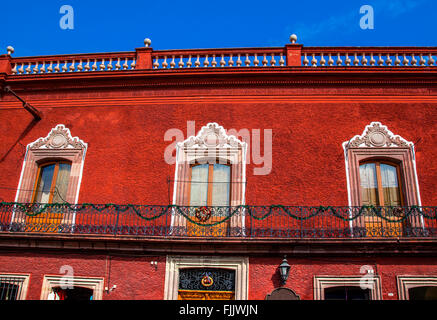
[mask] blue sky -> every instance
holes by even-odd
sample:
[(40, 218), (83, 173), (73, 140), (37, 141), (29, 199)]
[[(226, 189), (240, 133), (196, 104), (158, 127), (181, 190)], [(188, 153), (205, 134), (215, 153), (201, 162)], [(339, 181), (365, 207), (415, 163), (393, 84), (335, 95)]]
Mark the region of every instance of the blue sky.
[[(137, 47), (142, 47), (144, 38), (149, 37), (155, 50), (193, 48), (256, 47), (281, 46), (289, 42), (289, 35), (295, 32), (298, 36), (298, 43), (310, 46), (437, 46), (437, 0), (393, 0), (389, 1), (377, 0), (321, 1), (317, 0), (285, 1), (280, 0), (268, 1), (225, 0), (221, 1), (189, 1), (140, 0), (128, 1), (88, 1), (68, 0), (22, 1), (2, 1), (0, 15), (0, 24), (2, 32), (0, 39), (0, 54), (5, 54), (7, 45), (12, 45), (15, 49), (14, 56), (123, 51), (132, 51)], [(361, 16), (360, 7), (364, 5), (371, 5), (374, 10), (374, 30), (362, 30), (359, 24)], [(70, 5), (74, 11), (74, 30), (64, 30), (60, 28), (59, 21), (63, 15), (59, 11), (62, 5)]]

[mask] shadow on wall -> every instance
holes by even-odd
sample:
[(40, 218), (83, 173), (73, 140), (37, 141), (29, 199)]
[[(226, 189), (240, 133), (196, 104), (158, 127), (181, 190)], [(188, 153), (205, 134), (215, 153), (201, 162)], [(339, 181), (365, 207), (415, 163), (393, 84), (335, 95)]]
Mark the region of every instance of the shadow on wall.
[(30, 131), (37, 123), (40, 120), (33, 119), (27, 126), (23, 131), (18, 138), (6, 152), (0, 159), (0, 163), (4, 161), (9, 154), (22, 139), (26, 137), (26, 136)]
[(273, 275), (272, 274), (271, 280), (274, 288), (277, 288), (282, 287), (282, 280), (279, 271), (278, 267)]

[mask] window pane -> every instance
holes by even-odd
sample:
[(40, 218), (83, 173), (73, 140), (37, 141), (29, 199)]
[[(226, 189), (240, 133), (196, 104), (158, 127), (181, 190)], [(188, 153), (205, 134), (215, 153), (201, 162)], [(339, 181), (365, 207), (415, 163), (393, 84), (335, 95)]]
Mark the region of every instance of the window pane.
[(20, 287), (17, 280), (16, 282), (18, 283), (14, 284), (14, 281), (8, 280), (10, 281), (0, 282), (0, 300), (17, 300)]
[(400, 192), (398, 182), (397, 172), (397, 168), (393, 166), (380, 163), (381, 174), (381, 178), (383, 190), (384, 200), (384, 205), (389, 206), (397, 206), (401, 205), (400, 196)]
[(417, 287), (411, 288), (408, 290), (409, 294), (409, 300), (437, 300), (437, 286), (425, 286), (421, 287)]
[(375, 163), (367, 163), (360, 166), (360, 177), (361, 185), (362, 205), (379, 205), (377, 185), (376, 168)]
[(37, 189), (36, 197), (35, 198), (35, 202), (42, 203), (47, 203), (49, 202), (50, 192), (53, 176), (55, 168), (55, 164), (45, 166), (41, 168), (41, 176)]
[(331, 287), (325, 289), (325, 300), (370, 300), (370, 289), (361, 289), (360, 287), (348, 286), (343, 287)]
[(218, 164), (213, 164), (213, 189), (212, 202), (212, 206), (229, 206), (230, 182), (230, 166), (226, 165)]
[(197, 165), (192, 167), (190, 199), (190, 206), (207, 206), (208, 180), (208, 164), (203, 164), (201, 165)]
[(66, 163), (60, 163), (58, 172), (57, 177), (53, 199), (53, 203), (62, 203), (66, 202), (66, 198), (68, 185), (70, 176), (71, 165)]

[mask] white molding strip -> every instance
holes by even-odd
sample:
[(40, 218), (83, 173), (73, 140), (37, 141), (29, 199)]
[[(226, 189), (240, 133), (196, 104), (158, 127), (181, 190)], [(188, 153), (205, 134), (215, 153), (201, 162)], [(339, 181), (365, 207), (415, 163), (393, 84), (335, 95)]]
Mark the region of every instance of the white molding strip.
[(102, 300), (103, 296), (104, 282), (104, 278), (100, 277), (81, 277), (75, 276), (70, 278), (66, 278), (65, 275), (58, 276), (56, 275), (45, 275), (43, 281), (40, 299), (43, 300), (48, 300), (48, 297), (53, 287), (64, 285), (67, 283), (74, 286), (78, 286), (91, 289), (93, 290), (93, 300)]
[(366, 277), (360, 276), (314, 276), (314, 300), (324, 300), (324, 290), (331, 287), (354, 286), (360, 287), (360, 286), (364, 285), (370, 290), (371, 294), (371, 300), (382, 300), (381, 285), (381, 281), (379, 276)]
[(179, 272), (180, 268), (222, 268), (235, 270), (235, 300), (248, 300), (249, 261), (248, 257), (234, 257), (212, 256), (167, 256), (166, 263), (165, 281), (164, 296), (164, 300), (178, 300)]
[(419, 276), (403, 275), (401, 276), (397, 276), (398, 296), (398, 300), (409, 300), (409, 289), (417, 287), (426, 286), (437, 286), (437, 276)]

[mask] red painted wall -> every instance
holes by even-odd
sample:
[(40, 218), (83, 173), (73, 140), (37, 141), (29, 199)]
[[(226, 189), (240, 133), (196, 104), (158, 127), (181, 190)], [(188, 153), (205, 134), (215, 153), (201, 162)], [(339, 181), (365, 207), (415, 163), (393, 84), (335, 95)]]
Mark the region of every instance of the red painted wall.
[[(59, 270), (64, 264), (73, 267), (75, 276), (104, 277), (105, 286), (111, 287), (117, 285), (116, 289), (108, 294), (104, 292), (103, 299), (163, 299), (164, 295), (165, 267), (165, 257), (161, 256), (140, 257), (130, 256), (70, 254), (32, 253), (1, 253), (0, 258), (0, 269), (2, 273), (14, 273), (31, 274), (27, 299), (40, 300), (43, 279), (44, 275), (62, 275)], [(314, 276), (362, 276), (359, 269), (364, 265), (370, 265), (381, 280), (382, 296), (383, 300), (396, 300), (399, 296), (395, 277), (400, 275), (437, 276), (437, 260), (433, 258), (395, 258), (391, 257), (367, 258), (297, 258), (288, 257), (288, 261), (291, 266), (289, 277), (285, 286), (291, 289), (304, 300), (312, 300), (314, 296), (314, 288), (313, 284)], [(250, 257), (249, 262), (249, 300), (262, 300), (276, 288), (281, 286), (280, 279), (277, 269), (282, 257)], [(150, 261), (158, 261), (157, 269), (151, 265)], [(391, 297), (387, 293), (394, 293)]]
[[(60, 273), (60, 268), (65, 265), (72, 266), (75, 276), (98, 277), (104, 277), (104, 286), (111, 288), (114, 284), (117, 286), (112, 292), (108, 293), (104, 292), (103, 299), (122, 300), (124, 299), (133, 300), (163, 299), (164, 291), (165, 257), (152, 256), (148, 257), (136, 257), (135, 255), (123, 256), (92, 255), (82, 254), (61, 254), (39, 253), (2, 253), (0, 256), (0, 273), (11, 273), (30, 274), (29, 287), (26, 299), (33, 300), (39, 300), (41, 293), (44, 275), (65, 275), (65, 273)], [(151, 261), (158, 261), (157, 268), (151, 265)]]
[[(365, 274), (360, 273), (360, 268), (365, 265), (371, 266), (374, 271), (374, 274), (380, 277), (382, 296), (383, 300), (398, 300), (398, 292), (396, 280), (396, 276), (412, 275), (423, 276), (437, 276), (437, 260), (434, 258), (408, 258), (404, 257), (394, 258), (387, 257), (351, 258), (320, 258), (294, 259), (288, 256), (287, 261), (291, 266), (289, 276), (285, 286), (291, 289), (304, 300), (310, 300), (314, 299), (314, 276), (362, 276)], [(265, 299), (266, 295), (271, 293), (274, 289), (281, 286), (280, 277), (277, 271), (278, 266), (282, 260), (280, 256), (276, 258), (250, 258), (249, 287), (249, 299)], [(389, 296), (388, 293), (393, 293), (393, 296)]]
[[(55, 83), (50, 87), (39, 86), (42, 91), (20, 90), (20, 95), (43, 113), (43, 119), (31, 127), (32, 118), (11, 96), (4, 96), (0, 103), (0, 200), (14, 201), (27, 144), (47, 135), (56, 124), (63, 124), (88, 145), (79, 197), (79, 202), (106, 203), (165, 204), (172, 200), (173, 185), (167, 185), (167, 178), (174, 179), (175, 167), (164, 162), (164, 151), (171, 141), (164, 141), (164, 134), (168, 129), (179, 128), (186, 134), (187, 121), (196, 121), (196, 132), (209, 122), (216, 122), (226, 129), (273, 129), (273, 169), (267, 176), (253, 176), (254, 163), (249, 164), (246, 169), (247, 174), (246, 203), (254, 205), (282, 204), (289, 205), (347, 205), (346, 176), (342, 143), (360, 133), (373, 121), (379, 121), (395, 134), (415, 143), (419, 185), (422, 205), (437, 205), (435, 186), (437, 179), (437, 135), (435, 97), (435, 89), (423, 86), (399, 87), (395, 85), (382, 87), (332, 85), (303, 87), (283, 86), (262, 86), (184, 87), (156, 89), (147, 88), (94, 90), (58, 89)], [(395, 274), (437, 275), (436, 260), (421, 258), (387, 258), (335, 260), (289, 259), (292, 269), (287, 285), (304, 299), (313, 299), (313, 275), (358, 275), (361, 265), (375, 263), (382, 282), (384, 299), (388, 299), (387, 292), (394, 292), (393, 300), (397, 298)], [(43, 274), (58, 274), (61, 265), (72, 265), (77, 275), (104, 277), (107, 286), (107, 264), (105, 255), (21, 253), (5, 253), (0, 255), (0, 272), (18, 272), (32, 274), (28, 299), (39, 299)], [(159, 256), (157, 272), (150, 264), (154, 257), (112, 257), (110, 283), (118, 286), (106, 299), (162, 299), (164, 287), (165, 258)], [(282, 258), (250, 258), (249, 299), (262, 299), (279, 285), (276, 269)]]
[[(186, 134), (187, 121), (192, 120), (196, 122), (196, 131), (209, 122), (217, 122), (226, 129), (273, 129), (273, 167), (270, 175), (260, 176), (253, 175), (254, 163), (247, 165), (247, 181), (246, 198), (248, 204), (325, 205), (347, 205), (346, 176), (342, 143), (363, 132), (366, 125), (378, 120), (396, 134), (416, 143), (416, 156), (421, 198), (423, 205), (436, 205), (437, 195), (434, 191), (437, 178), (437, 150), (434, 146), (437, 133), (437, 110), (432, 103), (401, 103), (402, 98), (394, 98), (393, 102), (381, 95), (378, 102), (354, 102), (344, 98), (334, 102), (328, 97), (326, 102), (311, 102), (319, 91), (314, 89), (308, 102), (294, 102), (291, 95), (289, 101), (274, 102), (276, 91), (272, 89), (258, 89), (255, 94), (273, 96), (262, 102), (253, 101), (253, 92), (242, 98), (224, 98), (225, 89), (213, 93), (219, 96), (199, 102), (201, 91), (192, 97), (193, 101), (170, 102), (167, 97), (156, 98), (159, 102), (150, 103), (143, 100), (151, 96), (164, 94), (160, 90), (110, 93), (96, 92), (88, 94), (69, 92), (64, 95), (49, 93), (43, 96), (23, 95), (43, 112), (43, 119), (22, 136), (32, 117), (20, 107), (10, 108), (15, 104), (9, 96), (0, 103), (0, 135), (1, 139), (0, 150), (0, 197), (6, 201), (14, 200), (27, 144), (47, 135), (51, 129), (61, 122), (71, 130), (73, 136), (77, 136), (88, 144), (80, 193), (79, 202), (108, 203), (165, 204), (172, 198), (173, 184), (168, 187), (167, 178), (174, 179), (175, 167), (164, 162), (164, 151), (171, 141), (164, 141), (164, 134), (168, 129), (179, 128)], [(107, 104), (92, 99), (100, 99), (103, 94), (108, 94)], [(138, 102), (128, 102), (131, 95), (141, 96)], [(181, 90), (180, 95), (189, 95), (194, 93)], [(421, 95), (421, 90), (410, 90)], [(211, 94), (210, 90), (205, 89), (205, 94)], [(284, 95), (293, 93), (284, 90)], [(375, 92), (369, 89), (368, 94)]]

